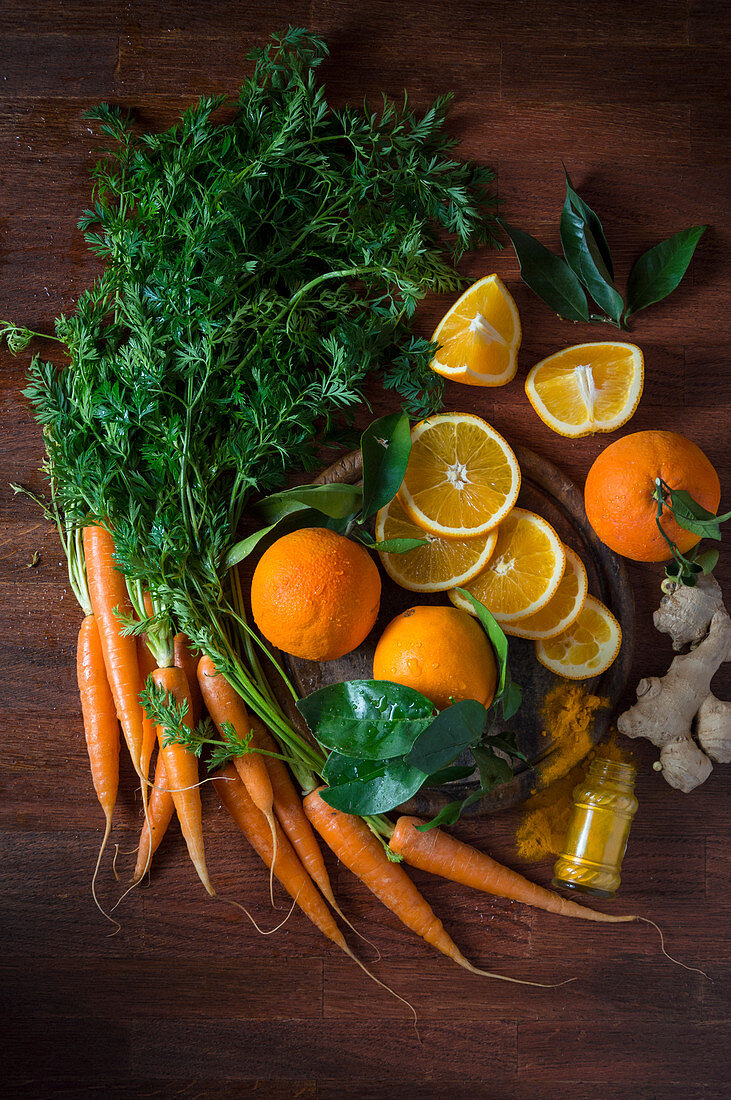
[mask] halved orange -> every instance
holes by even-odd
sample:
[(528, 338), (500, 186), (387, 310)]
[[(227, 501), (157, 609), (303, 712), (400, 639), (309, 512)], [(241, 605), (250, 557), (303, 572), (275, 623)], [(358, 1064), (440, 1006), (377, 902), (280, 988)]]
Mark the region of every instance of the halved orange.
[[(499, 623), (505, 624), (522, 619), (546, 606), (558, 589), (565, 567), (566, 556), (564, 546), (552, 526), (535, 513), (515, 507), (499, 527), (496, 547), (486, 568), (464, 588), (485, 605)], [(457, 606), (474, 614), (473, 606), (456, 588), (449, 591), (449, 599)]]
[(630, 419), (638, 405), (643, 389), (644, 368), (642, 351), (636, 345), (619, 342), (576, 344), (543, 360), (531, 369), (525, 383), (526, 394), (541, 420), (556, 432), (564, 436), (577, 437), (615, 430)]
[(505, 623), (504, 628), (506, 634), (536, 640), (552, 638), (568, 629), (578, 616), (586, 600), (588, 589), (587, 573), (583, 563), (577, 554), (569, 547), (565, 546), (566, 561), (565, 570), (555, 594), (544, 607), (533, 614), (513, 622)]
[(442, 539), (428, 533), (410, 521), (397, 497), (377, 513), (375, 530), (377, 542), (400, 538), (427, 539), (428, 545), (416, 548), (405, 553), (379, 553), (382, 564), (392, 580), (405, 589), (417, 592), (438, 592), (467, 583), (483, 569), (493, 552), (497, 539), (496, 530), (472, 539)]
[(599, 600), (589, 595), (579, 615), (568, 629), (556, 637), (535, 642), (536, 655), (540, 663), (550, 670), (565, 678), (572, 679), (582, 679), (595, 676), (607, 670), (617, 657), (621, 646), (622, 634), (619, 624), (613, 615)]
[(406, 515), (414, 523), (431, 534), (444, 538), (465, 539), (483, 535), (503, 521), (516, 501), (520, 486), (520, 470), (514, 453), (500, 434), (480, 417), (466, 413), (447, 413), (435, 415), (415, 425), (411, 432), (412, 448), (406, 472), (398, 495)]
[(444, 377), (467, 385), (492, 387), (504, 385), (514, 377), (517, 367), (517, 355), (521, 339), (521, 325), (515, 302), (498, 275), (490, 275), (473, 284), (457, 301), (441, 320), (431, 339), (440, 346), (431, 364), (433, 370)]

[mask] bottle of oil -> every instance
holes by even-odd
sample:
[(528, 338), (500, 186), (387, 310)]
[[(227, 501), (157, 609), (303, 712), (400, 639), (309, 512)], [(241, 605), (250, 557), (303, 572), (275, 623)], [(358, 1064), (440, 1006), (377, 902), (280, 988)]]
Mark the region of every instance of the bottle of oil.
[(611, 898), (616, 894), (620, 884), (620, 870), (632, 822), (639, 804), (634, 794), (635, 769), (630, 765), (598, 757), (591, 764), (586, 778), (573, 791), (573, 808), (563, 850), (554, 867), (553, 884), (603, 898)]

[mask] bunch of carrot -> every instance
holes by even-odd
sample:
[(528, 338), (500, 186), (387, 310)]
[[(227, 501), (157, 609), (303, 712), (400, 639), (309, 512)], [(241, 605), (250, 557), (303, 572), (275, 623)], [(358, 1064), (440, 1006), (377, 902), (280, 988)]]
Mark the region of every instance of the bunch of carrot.
[[(378, 829), (364, 819), (335, 810), (320, 799), (319, 787), (300, 797), (278, 745), (259, 718), (248, 713), (245, 703), (208, 655), (196, 657), (184, 635), (131, 636), (122, 625), (134, 613), (126, 580), (115, 567), (113, 537), (105, 527), (96, 524), (83, 530), (83, 561), (78, 537), (71, 545), (70, 571), (84, 614), (78, 641), (78, 678), (92, 777), (106, 823), (100, 858), (109, 835), (119, 776), (119, 720), (134, 768), (141, 780), (145, 813), (133, 882), (141, 880), (175, 812), (193, 863), (209, 895), (216, 896), (206, 865), (197, 757), (180, 743), (170, 742), (167, 729), (140, 706), (140, 691), (149, 678), (178, 706), (188, 729), (198, 721), (204, 705), (222, 735), (230, 723), (239, 739), (249, 738), (250, 750), (216, 771), (213, 783), (221, 802), (268, 868), (316, 927), (359, 965), (332, 913), (340, 914), (315, 831), (340, 860), (407, 926), (464, 969), (491, 977), (503, 977), (474, 967), (464, 956), (404, 870), (400, 861), (493, 895), (506, 897), (562, 915), (607, 922), (634, 920), (632, 916), (616, 917), (594, 912), (534, 884), (438, 829), (420, 833), (418, 819), (401, 815), (395, 827), (381, 818)], [(159, 752), (148, 800), (149, 769), (156, 741)], [(147, 596), (144, 610), (153, 622), (154, 610)]]

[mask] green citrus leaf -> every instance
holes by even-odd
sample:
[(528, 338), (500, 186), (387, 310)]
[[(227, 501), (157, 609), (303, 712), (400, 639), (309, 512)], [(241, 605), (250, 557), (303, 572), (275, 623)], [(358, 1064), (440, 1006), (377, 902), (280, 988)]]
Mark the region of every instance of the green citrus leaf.
[(487, 710), (483, 705), (475, 700), (468, 699), (459, 701), (444, 709), (425, 730), (421, 732), (405, 758), (409, 764), (427, 773), (434, 772), (452, 763), (463, 751), (482, 737), (487, 721)]
[(366, 544), (371, 548), (383, 553), (395, 553), (399, 554), (406, 553), (414, 549), (428, 545), (428, 539), (399, 538)]
[(559, 316), (571, 321), (589, 321), (588, 303), (579, 279), (567, 264), (530, 235), (502, 222), (503, 227), (510, 238), (517, 256), (523, 281)]
[(451, 825), (457, 822), (466, 808), (480, 799), (487, 793), (486, 789), (480, 787), (464, 799), (451, 801), (431, 820), (415, 827), (418, 831), (426, 832), (433, 828), (443, 825)]
[(698, 554), (695, 559), (696, 563), (700, 566), (703, 574), (708, 575), (712, 573), (719, 559), (719, 551), (715, 548)]
[(314, 509), (327, 516), (336, 519), (344, 519), (359, 511), (362, 503), (362, 491), (359, 486), (335, 483), (326, 485), (305, 485), (271, 495), (257, 502), (255, 507), (269, 522), (273, 523), (288, 514), (306, 507)]
[(457, 588), (459, 593), (469, 600), (472, 605), (483, 628), (489, 639), (496, 658), (498, 669), (498, 679), (496, 691), (496, 696), (500, 696), (504, 690), (508, 673), (507, 661), (508, 655), (508, 641), (505, 634), (485, 605), (464, 588)]
[(304, 506), (294, 508), (269, 525), (254, 532), (234, 545), (226, 557), (226, 568), (229, 569), (242, 561), (256, 549), (262, 550), (281, 536), (295, 530), (308, 527), (335, 526), (334, 522), (320, 512)]
[(438, 786), (459, 781), (470, 777), (475, 771), (474, 765), (454, 765), (442, 769), (428, 776), (425, 784), (427, 787)]
[(606, 239), (600, 219), (576, 191), (566, 169), (563, 164), (567, 193), (567, 199), (575, 212), (581, 216), (591, 235), (596, 244), (597, 248), (609, 277), (609, 281), (613, 284), (614, 276), (611, 253)]
[[(365, 815), (385, 813), (403, 804), (419, 790), (427, 778), (426, 774), (408, 765), (402, 760), (390, 760), (382, 762), (366, 761), (354, 761), (351, 773), (353, 778), (328, 787), (320, 792), (322, 800), (340, 811), (361, 816)], [(339, 773), (344, 776), (348, 774), (346, 766)]]
[(630, 274), (627, 289), (627, 316), (632, 315), (665, 298), (676, 288), (687, 270), (697, 245), (707, 226), (701, 224), (682, 231), (644, 253), (636, 262)]
[(721, 537), (720, 524), (731, 518), (731, 512), (720, 515), (716, 515), (703, 507), (687, 491), (670, 489), (669, 493), (671, 510), (676, 521), (681, 527), (698, 535), (720, 541)]
[(363, 459), (363, 488), (362, 519), (367, 519), (392, 500), (402, 483), (411, 450), (411, 440), (409, 419), (404, 413), (393, 413), (376, 420), (366, 429), (361, 438), (361, 448)]
[(416, 690), (387, 681), (369, 680), (354, 680), (327, 686), (298, 701), (297, 707), (320, 744), (345, 755), (379, 761), (401, 756), (409, 751), (419, 734), (431, 724), (436, 714), (432, 702)]
[(560, 234), (565, 257), (568, 264), (580, 280), (598, 306), (618, 323), (625, 307), (621, 295), (617, 292), (592, 234), (582, 215), (575, 212), (572, 208), (569, 194), (567, 195), (560, 221)]
[(513, 775), (513, 770), (510, 764), (502, 757), (497, 755), (490, 746), (488, 742), (472, 749), (479, 769), (481, 782), (483, 791), (487, 792), (510, 780)]

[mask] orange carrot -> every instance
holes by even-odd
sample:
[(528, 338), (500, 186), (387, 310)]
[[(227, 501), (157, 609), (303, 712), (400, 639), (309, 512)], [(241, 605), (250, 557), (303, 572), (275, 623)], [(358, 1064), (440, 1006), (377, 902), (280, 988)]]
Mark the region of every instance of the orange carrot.
[[(149, 825), (146, 819), (142, 828), (138, 850), (138, 857), (133, 881), (137, 882), (143, 876), (169, 825), (174, 812), (174, 801), (168, 789), (167, 775), (161, 755), (158, 756), (153, 788), (149, 801)], [(197, 725), (202, 715), (202, 699), (196, 675), (197, 661), (185, 634), (177, 634), (174, 639), (174, 665), (186, 672), (191, 700), (191, 718), (193, 725)], [(153, 747), (157, 740), (156, 725), (143, 713), (143, 728), (144, 732), (142, 762), (146, 775), (149, 770), (149, 761)], [(153, 656), (143, 638), (138, 637), (138, 651), (143, 685), (157, 666)], [(149, 737), (148, 729), (152, 735), (152, 745), (148, 751)], [(150, 605), (148, 613), (153, 613)]]
[(92, 892), (97, 906), (101, 909), (96, 897), (95, 883), (102, 856), (111, 830), (112, 818), (118, 790), (120, 745), (119, 728), (113, 697), (108, 683), (97, 622), (93, 615), (87, 615), (82, 621), (79, 631), (77, 647), (77, 679), (81, 701), (85, 735), (94, 787), (100, 804), (105, 816), (106, 826), (92, 882)]
[[(322, 853), (313, 830), (303, 810), (302, 800), (295, 787), (286, 764), (279, 757), (263, 756), (272, 785), (274, 798), (274, 810), (283, 829), (303, 865), (324, 896), (336, 911), (340, 911), (334, 896)], [(250, 719), (256, 747), (277, 753), (278, 747), (258, 717), (251, 715)]]
[(389, 860), (383, 845), (362, 818), (339, 811), (327, 805), (320, 797), (320, 787), (305, 798), (304, 807), (308, 818), (334, 853), (404, 924), (460, 966), (474, 973), (520, 984), (543, 985), (499, 975), (476, 968), (464, 957), (428, 904), (400, 865)]
[(185, 633), (179, 633), (174, 636), (173, 642), (174, 648), (174, 663), (176, 667), (182, 668), (186, 672), (191, 700), (191, 714), (194, 727), (198, 724), (202, 716), (203, 710), (203, 700), (197, 674), (199, 659), (192, 649), (190, 641)]
[(138, 882), (149, 867), (152, 857), (159, 846), (174, 814), (174, 804), (173, 797), (169, 790), (169, 784), (162, 756), (158, 754), (154, 780), (154, 786), (151, 792), (148, 805), (148, 813), (142, 828), (133, 882)]
[(131, 606), (124, 578), (115, 567), (113, 539), (109, 532), (99, 524), (85, 527), (83, 534), (83, 544), (89, 591), (93, 612), (97, 622), (107, 675), (115, 706), (135, 770), (144, 780), (140, 762), (143, 739), (142, 709), (139, 702), (140, 678), (136, 640), (121, 633), (121, 624), (115, 613), (115, 607), (125, 613), (131, 613)]
[[(174, 804), (191, 859), (203, 884), (210, 895), (215, 897), (215, 891), (210, 881), (206, 864), (203, 838), (201, 797), (198, 782), (198, 765), (196, 757), (179, 744), (164, 746), (165, 732), (164, 727), (158, 725), (159, 752), (163, 762)], [(186, 674), (181, 668), (157, 668), (153, 673), (153, 679), (156, 685), (164, 689), (176, 703), (188, 700), (188, 711), (184, 719), (186, 725), (191, 727), (190, 700)]]
[[(143, 708), (142, 718), (143, 722), (143, 737), (140, 758), (141, 770), (146, 778), (149, 774), (151, 757), (157, 740), (157, 736), (155, 724), (147, 715)], [(136, 638), (137, 644), (138, 662), (140, 673), (140, 690), (144, 687), (148, 678), (157, 667), (157, 663), (147, 644), (146, 638), (141, 635)]]
[(275, 820), (276, 840), (276, 850), (267, 818), (256, 806), (235, 768), (230, 764), (215, 774), (214, 785), (223, 805), (265, 863), (305, 914), (322, 933), (348, 955), (352, 955), (329, 909), (318, 892), (279, 824)]
[[(223, 675), (217, 671), (213, 661), (205, 655), (199, 660), (197, 674), (203, 700), (211, 717), (219, 730), (223, 733), (223, 724), (227, 722), (231, 724), (239, 737), (243, 737), (252, 731), (252, 723), (243, 701)], [(237, 757), (233, 762), (254, 804), (265, 816), (270, 826), (272, 837), (276, 836), (273, 806), (274, 795), (267, 767), (261, 754), (254, 752)]]
[(589, 909), (531, 882), (518, 873), (503, 866), (487, 855), (436, 828), (421, 833), (415, 827), (424, 823), (417, 817), (402, 816), (398, 819), (389, 847), (410, 865), (489, 894), (510, 899), (554, 913), (592, 921), (617, 923), (637, 920), (634, 915), (609, 915)]

